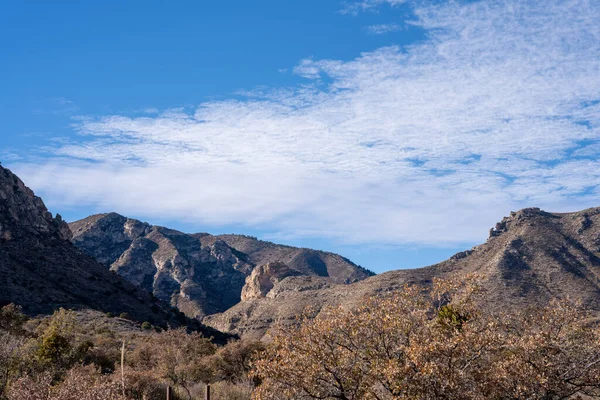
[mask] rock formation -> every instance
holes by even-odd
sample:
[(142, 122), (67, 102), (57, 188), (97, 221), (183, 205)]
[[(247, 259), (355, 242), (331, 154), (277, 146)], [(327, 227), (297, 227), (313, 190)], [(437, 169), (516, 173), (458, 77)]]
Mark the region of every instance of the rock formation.
[(246, 285), (242, 288), (241, 297), (242, 301), (253, 299), (263, 298), (267, 296), (276, 283), (290, 276), (298, 276), (302, 273), (291, 269), (286, 264), (279, 262), (272, 262), (255, 268), (250, 275), (246, 279)]
[(93, 216), (71, 224), (73, 242), (82, 252), (68, 242), (71, 232), (59, 216), (53, 218), (40, 199), (9, 171), (0, 167), (0, 303), (18, 302), (30, 313), (46, 313), (61, 306), (65, 307), (129, 313), (137, 319), (168, 323), (182, 316), (164, 305), (163, 300), (217, 329), (250, 338), (263, 338), (273, 325), (290, 323), (309, 306), (317, 311), (326, 306), (343, 305), (350, 308), (360, 305), (365, 297), (400, 289), (406, 284), (430, 285), (433, 279), (475, 273), (480, 277), (486, 300), (480, 305), (489, 312), (547, 304), (551, 299), (568, 297), (579, 300), (587, 307), (600, 313), (600, 207), (572, 213), (549, 213), (533, 207), (514, 212), (493, 227), (486, 243), (458, 253), (446, 261), (425, 268), (393, 271), (376, 276), (336, 254), (273, 244), (249, 236), (231, 235), (188, 234), (147, 224), (112, 213)]
[(274, 283), (267, 296), (249, 298), (223, 313), (206, 317), (203, 321), (216, 328), (236, 333), (249, 338), (262, 338), (270, 328), (279, 323), (291, 323), (308, 306), (318, 310), (325, 306), (343, 305), (347, 307), (358, 306), (365, 297), (400, 289), (406, 283), (429, 285), (434, 277), (442, 278), (458, 274), (478, 273), (485, 293), (485, 301), (481, 306), (490, 311), (508, 310), (523, 307), (547, 304), (551, 299), (568, 297), (581, 300), (584, 306), (600, 312), (600, 207), (573, 213), (549, 213), (533, 208), (514, 212), (497, 224), (487, 242), (467, 251), (458, 253), (448, 260), (435, 265), (423, 268), (387, 272), (349, 285), (340, 285), (322, 281), (314, 277), (288, 277)]
[(77, 247), (129, 281), (153, 293), (156, 297), (173, 305), (191, 317), (199, 317), (225, 311), (239, 302), (247, 278), (257, 266), (281, 262), (285, 263), (289, 269), (288, 275), (322, 276), (334, 283), (354, 282), (371, 275), (368, 271), (335, 254), (274, 244), (246, 236), (236, 235), (214, 236), (206, 233), (188, 234), (162, 227), (151, 225), (113, 213), (96, 215), (71, 223), (70, 227), (73, 232), (73, 242)]
[(216, 236), (217, 239), (222, 240), (231, 247), (246, 255), (251, 263), (255, 265), (262, 265), (274, 262), (281, 262), (285, 264), (291, 269), (299, 272), (304, 275), (326, 277), (334, 283), (353, 283), (375, 274), (355, 264), (346, 258), (334, 253), (282, 245), (260, 240), (252, 236), (228, 234)]
[[(164, 326), (176, 326), (187, 324), (194, 329), (203, 329), (198, 322), (188, 320), (180, 313), (139, 287), (128, 282), (73, 246), (70, 241), (71, 233), (68, 226), (58, 215), (54, 218), (39, 198), (16, 176), (11, 171), (0, 166), (0, 305), (15, 303), (22, 306), (24, 311), (30, 315), (47, 314), (61, 307), (79, 310), (94, 310), (116, 314), (127, 313), (132, 319), (140, 322), (145, 321)], [(212, 329), (204, 329), (205, 335), (225, 337)]]
[(42, 200), (38, 197), (15, 175), (11, 171), (0, 166), (0, 238), (8, 241), (31, 238), (55, 238), (61, 240), (68, 240), (72, 237), (68, 226), (58, 214), (54, 219), (51, 213), (47, 210)]

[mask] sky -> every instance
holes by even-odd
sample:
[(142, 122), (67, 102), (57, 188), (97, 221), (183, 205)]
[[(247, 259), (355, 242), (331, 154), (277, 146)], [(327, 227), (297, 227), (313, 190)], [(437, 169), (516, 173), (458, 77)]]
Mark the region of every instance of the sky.
[(134, 1), (101, 1), (29, 1), (0, 3), (0, 162), (20, 176), (45, 202), (49, 209), (70, 221), (96, 213), (109, 211), (188, 232), (242, 233), (281, 243), (335, 251), (376, 272), (429, 265), (486, 240), (490, 228), (512, 211), (533, 206), (560, 213), (599, 206), (600, 167), (600, 2), (592, 0), (499, 1), (381, 0)]

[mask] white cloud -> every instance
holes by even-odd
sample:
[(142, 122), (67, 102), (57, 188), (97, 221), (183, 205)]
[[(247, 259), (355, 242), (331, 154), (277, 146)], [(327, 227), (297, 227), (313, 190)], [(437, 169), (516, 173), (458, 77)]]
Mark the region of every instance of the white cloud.
[(377, 25), (372, 25), (367, 27), (366, 29), (369, 34), (374, 35), (380, 35), (398, 31), (403, 30), (401, 26), (397, 24), (379, 24)]
[(514, 0), (420, 6), (415, 9), (416, 24), (429, 31), (429, 40), (405, 49), (389, 47), (366, 53), (351, 61), (305, 59), (293, 71), (314, 82), (297, 88), (249, 91), (247, 99), (202, 103), (193, 114), (171, 109), (157, 116), (131, 117), (114, 115), (75, 121), (82, 140), (54, 147), (51, 160), (18, 164), (14, 168), (55, 207), (85, 204), (129, 214), (167, 217), (217, 226), (238, 223), (270, 229), (285, 235), (327, 237), (355, 243), (414, 243), (439, 245), (481, 241), (495, 221), (512, 210), (525, 206), (538, 206), (557, 211), (598, 205), (600, 120), (600, 3), (593, 1), (561, 1), (527, 2)]
[(395, 6), (403, 4), (409, 2), (406, 0), (361, 0), (363, 1), (353, 2), (347, 3), (345, 7), (342, 9), (342, 13), (351, 14), (355, 15), (362, 12), (375, 9), (380, 6), (384, 4)]

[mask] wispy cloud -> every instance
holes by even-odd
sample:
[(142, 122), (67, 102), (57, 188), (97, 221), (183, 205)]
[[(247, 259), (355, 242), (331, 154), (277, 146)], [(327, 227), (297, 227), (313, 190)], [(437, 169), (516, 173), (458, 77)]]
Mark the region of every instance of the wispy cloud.
[(395, 32), (402, 30), (402, 26), (398, 24), (380, 24), (376, 25), (372, 25), (367, 27), (366, 29), (369, 34), (376, 35), (380, 35), (388, 33)]
[(347, 14), (351, 14), (355, 15), (361, 12), (377, 9), (380, 5), (387, 4), (393, 6), (404, 4), (408, 2), (408, 0), (363, 0), (361, 1), (356, 1), (346, 2), (344, 7), (342, 9), (342, 13)]
[(247, 99), (202, 103), (193, 113), (173, 109), (154, 116), (135, 117), (112, 115), (75, 121), (81, 140), (54, 147), (52, 157), (44, 163), (21, 163), (15, 168), (53, 204), (68, 205), (86, 204), (136, 215), (169, 217), (217, 225), (240, 223), (267, 228), (287, 235), (329, 237), (348, 242), (446, 244), (480, 241), (496, 220), (510, 210), (526, 206), (540, 206), (555, 211), (598, 205), (600, 178), (598, 163), (600, 136), (600, 2), (592, 1), (500, 1), (417, 6), (415, 23), (429, 32), (427, 41), (405, 49), (388, 47), (364, 54), (352, 61), (306, 59), (294, 71), (310, 80), (304, 87), (255, 91)]

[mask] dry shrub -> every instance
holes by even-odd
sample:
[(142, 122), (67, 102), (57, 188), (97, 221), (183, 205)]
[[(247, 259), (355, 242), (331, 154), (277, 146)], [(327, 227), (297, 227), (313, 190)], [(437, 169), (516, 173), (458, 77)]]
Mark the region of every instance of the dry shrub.
[[(125, 368), (125, 380), (126, 392), (128, 399), (135, 400), (164, 400), (166, 391), (166, 385), (162, 383), (151, 373), (143, 371), (136, 371), (130, 368)], [(121, 377), (118, 373), (114, 375), (114, 379), (118, 382), (120, 382)]]
[[(239, 381), (235, 383), (231, 382), (223, 381), (216, 382), (211, 384), (211, 400), (250, 400), (254, 386), (251, 380), (246, 380), (245, 382)], [(190, 391), (193, 399), (204, 399), (206, 383), (201, 383), (193, 386)]]
[(26, 376), (19, 379), (10, 385), (7, 391), (6, 396), (7, 400), (52, 400), (51, 393), (51, 385), (53, 378), (51, 373), (43, 373), (36, 376)]
[(6, 388), (11, 381), (20, 376), (24, 368), (23, 351), (26, 341), (23, 337), (18, 336), (8, 332), (4, 332), (0, 330), (0, 400)]
[(24, 330), (24, 325), (27, 321), (27, 317), (22, 313), (22, 308), (14, 304), (9, 304), (0, 308), (0, 330), (11, 333), (17, 335), (23, 335), (27, 333)]
[(122, 396), (122, 388), (118, 383), (111, 380), (109, 376), (100, 374), (93, 366), (88, 366), (84, 367), (76, 367), (70, 370), (67, 374), (65, 380), (58, 384), (52, 391), (52, 400), (125, 400)]
[(252, 393), (253, 389), (253, 385), (251, 381), (233, 383), (225, 381), (221, 381), (211, 385), (211, 399), (218, 400), (250, 400)]
[[(38, 320), (26, 327), (27, 318), (21, 314), (19, 308), (11, 305), (0, 309), (0, 399), (4, 400), (9, 389), (8, 399), (41, 399), (50, 400), (91, 399), (118, 399), (122, 391), (120, 360), (122, 340), (113, 334), (99, 334), (87, 332), (79, 326), (73, 312), (61, 309), (52, 316)], [(164, 400), (167, 384), (174, 388), (175, 399), (194, 399), (193, 386), (197, 385), (202, 393), (202, 382), (213, 382), (217, 380), (229, 380), (231, 384), (216, 385), (213, 393), (216, 398), (247, 398), (250, 389), (246, 383), (252, 356), (263, 347), (259, 342), (233, 342), (218, 350), (209, 340), (196, 333), (187, 333), (183, 328), (127, 338), (128, 350), (125, 355), (125, 392), (128, 400)]]
[(64, 380), (53, 385), (52, 382), (52, 375), (48, 373), (43, 373), (35, 377), (28, 376), (20, 379), (8, 389), (8, 400), (124, 400), (125, 398), (121, 396), (121, 389), (119, 385), (108, 377), (100, 374), (91, 366), (84, 367), (80, 366), (72, 369), (67, 373)]
[(264, 357), (256, 362), (253, 375), (263, 381), (254, 394), (254, 399), (378, 399), (558, 399), (580, 396), (600, 397), (600, 328), (586, 325), (589, 315), (568, 301), (556, 301), (544, 309), (525, 311), (519, 314), (494, 316), (482, 314), (476, 305), (477, 287), (469, 279), (466, 283), (437, 280), (430, 291), (407, 285), (404, 290), (384, 298), (373, 298), (360, 308), (352, 312), (339, 308), (331, 308), (295, 327), (283, 328), (275, 336)]
[(215, 370), (213, 381), (225, 381), (235, 383), (240, 382), (247, 383), (252, 361), (266, 348), (264, 343), (257, 341), (237, 340), (239, 341), (233, 341), (218, 350), (214, 357), (209, 361)]
[(130, 358), (132, 368), (139, 372), (146, 372), (157, 379), (185, 392), (188, 398), (192, 398), (190, 390), (194, 383), (211, 381), (214, 372), (208, 357), (215, 353), (216, 347), (208, 339), (197, 333), (188, 333), (183, 329), (176, 329), (162, 332), (148, 336), (145, 341), (138, 345)]
[(8, 386), (14, 381), (18, 379), (32, 369), (33, 365), (33, 356), (32, 354), (34, 349), (32, 335), (23, 327), (27, 321), (27, 317), (21, 312), (21, 308), (12, 304), (0, 308), (0, 399), (2, 399)]

